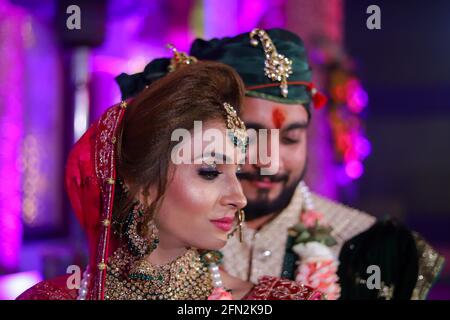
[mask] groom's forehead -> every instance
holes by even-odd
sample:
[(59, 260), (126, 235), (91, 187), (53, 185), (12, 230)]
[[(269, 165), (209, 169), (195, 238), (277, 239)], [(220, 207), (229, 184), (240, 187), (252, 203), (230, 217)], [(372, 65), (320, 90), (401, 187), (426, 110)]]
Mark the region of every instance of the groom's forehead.
[(289, 104), (285, 104), (262, 99), (246, 98), (243, 105), (242, 112), (242, 118), (248, 128), (260, 129), (261, 128), (277, 128), (279, 129), (294, 122), (304, 123), (308, 123), (308, 115), (304, 107), (300, 104), (295, 105)]

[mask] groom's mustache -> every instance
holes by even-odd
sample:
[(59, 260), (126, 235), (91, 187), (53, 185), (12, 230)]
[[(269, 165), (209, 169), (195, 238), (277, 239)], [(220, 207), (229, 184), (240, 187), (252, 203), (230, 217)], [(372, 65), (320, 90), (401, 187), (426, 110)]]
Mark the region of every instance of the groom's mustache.
[(286, 173), (274, 175), (260, 175), (259, 173), (253, 172), (241, 172), (237, 174), (238, 179), (242, 180), (255, 181), (260, 181), (265, 180), (265, 181), (269, 180), (271, 182), (287, 182), (289, 177), (290, 176)]

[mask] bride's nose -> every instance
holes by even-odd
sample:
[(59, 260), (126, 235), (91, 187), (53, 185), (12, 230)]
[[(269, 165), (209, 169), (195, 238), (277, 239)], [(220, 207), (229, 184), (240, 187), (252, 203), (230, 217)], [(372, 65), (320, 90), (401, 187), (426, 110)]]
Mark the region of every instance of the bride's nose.
[(243, 192), (242, 186), (236, 176), (233, 176), (230, 180), (230, 182), (226, 189), (226, 195), (225, 193), (222, 199), (223, 200), (223, 204), (228, 206), (232, 206), (239, 210), (240, 209), (244, 208), (247, 204), (247, 200)]

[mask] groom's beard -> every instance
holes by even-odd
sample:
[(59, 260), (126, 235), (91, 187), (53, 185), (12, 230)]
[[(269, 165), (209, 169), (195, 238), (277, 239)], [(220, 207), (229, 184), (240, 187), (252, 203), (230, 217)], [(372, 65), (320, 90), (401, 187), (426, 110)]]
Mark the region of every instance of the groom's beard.
[[(299, 178), (295, 180), (289, 184), (287, 184), (288, 177), (278, 176), (273, 176), (274, 181), (284, 181), (285, 184), (279, 196), (271, 201), (268, 198), (267, 190), (263, 189), (259, 189), (256, 199), (252, 200), (248, 199), (247, 202), (247, 206), (244, 208), (246, 220), (250, 221), (273, 213), (279, 212), (286, 208), (291, 201), (299, 182), (303, 179), (304, 175), (304, 170)], [(240, 179), (244, 179), (248, 180), (257, 179), (255, 175), (243, 173)]]

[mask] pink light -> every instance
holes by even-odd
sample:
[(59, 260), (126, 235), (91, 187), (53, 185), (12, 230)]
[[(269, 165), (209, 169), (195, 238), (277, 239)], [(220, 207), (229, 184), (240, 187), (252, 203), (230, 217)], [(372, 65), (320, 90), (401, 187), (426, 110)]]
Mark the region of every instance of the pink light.
[(363, 175), (364, 170), (363, 166), (360, 161), (356, 160), (355, 160), (348, 162), (345, 166), (345, 172), (349, 178), (350, 177), (352, 179), (357, 179)]
[(26, 290), (44, 279), (39, 272), (35, 271), (31, 271), (29, 272), (24, 272), (12, 274), (0, 277), (0, 300), (14, 300), (22, 293)]
[(351, 111), (355, 113), (359, 113), (367, 106), (368, 102), (368, 96), (366, 92), (362, 87), (358, 80), (354, 79), (350, 80), (347, 84), (347, 101), (348, 107)]
[(344, 155), (344, 161), (347, 163), (358, 159), (357, 155), (354, 149), (355, 148), (348, 148)]
[[(268, 5), (265, 1), (243, 1), (242, 3), (236, 2), (236, 4), (241, 5), (239, 9), (240, 13), (238, 23), (239, 29), (245, 32), (252, 29), (257, 26), (258, 22), (260, 21), (264, 14)], [(220, 16), (220, 12), (219, 13)]]
[(24, 12), (8, 2), (1, 1), (0, 34), (0, 52), (2, 52), (2, 62), (0, 62), (0, 140), (2, 144), (2, 151), (0, 155), (0, 176), (2, 180), (0, 192), (0, 269), (10, 271), (15, 270), (18, 266), (22, 235), (21, 210), (21, 186), (22, 180), (19, 165), (23, 131), (23, 87), (25, 83), (24, 74), (25, 51), (23, 35), (22, 31), (26, 21), (26, 16)]

